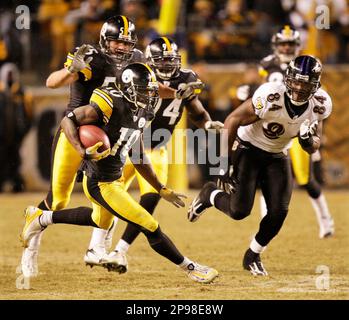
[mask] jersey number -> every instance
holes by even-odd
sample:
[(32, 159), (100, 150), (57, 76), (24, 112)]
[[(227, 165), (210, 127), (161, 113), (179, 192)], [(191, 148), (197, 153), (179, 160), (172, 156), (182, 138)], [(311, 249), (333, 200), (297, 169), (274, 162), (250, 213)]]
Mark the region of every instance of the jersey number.
[(169, 117), (170, 118), (169, 123), (169, 125), (173, 125), (176, 121), (179, 115), (179, 109), (181, 104), (181, 100), (177, 99), (174, 99), (166, 108), (163, 112), (163, 116), (165, 117)]
[[(112, 148), (110, 154), (114, 156), (117, 152), (124, 142), (126, 142), (120, 151), (120, 154), (124, 157), (126, 157), (129, 151), (132, 146), (137, 140), (139, 137), (141, 133), (141, 131), (123, 127), (120, 130), (120, 136), (119, 138)], [(129, 132), (132, 131), (131, 133)]]

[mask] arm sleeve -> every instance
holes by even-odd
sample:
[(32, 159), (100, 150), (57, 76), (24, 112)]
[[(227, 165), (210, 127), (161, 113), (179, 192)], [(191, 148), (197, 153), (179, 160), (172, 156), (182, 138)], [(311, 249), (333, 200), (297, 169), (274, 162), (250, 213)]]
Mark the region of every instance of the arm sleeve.
[(113, 111), (113, 100), (106, 90), (103, 90), (99, 88), (98, 88), (93, 91), (93, 92), (90, 99), (90, 104), (93, 105), (97, 112), (103, 120), (104, 124), (107, 124), (109, 121)]

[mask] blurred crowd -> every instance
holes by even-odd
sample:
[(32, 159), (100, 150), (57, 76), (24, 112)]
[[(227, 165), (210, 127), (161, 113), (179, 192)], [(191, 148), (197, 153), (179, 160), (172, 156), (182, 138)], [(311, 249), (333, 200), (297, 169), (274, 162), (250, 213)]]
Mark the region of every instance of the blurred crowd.
[[(135, 22), (138, 38), (137, 48), (143, 50), (150, 41), (159, 36), (157, 31), (161, 0), (40, 0), (32, 1), (26, 0), (16, 1), (2, 0), (0, 6), (0, 143), (2, 149), (0, 162), (5, 163), (13, 150), (17, 150), (13, 156), (13, 172), (19, 172), (20, 161), (19, 147), (24, 135), (29, 130), (31, 113), (29, 99), (30, 94), (22, 87), (20, 76), (25, 75), (28, 83), (41, 86), (50, 72), (62, 68), (68, 52), (81, 43), (98, 44), (101, 25), (108, 17), (119, 14), (125, 15)], [(209, 83), (205, 81), (206, 65), (212, 63), (231, 63), (242, 62), (247, 63), (244, 82), (250, 85), (258, 86), (260, 82), (257, 65), (260, 60), (271, 52), (270, 41), (272, 35), (285, 24), (290, 24), (299, 30), (303, 44), (311, 43), (310, 38), (315, 40), (317, 56), (325, 63), (349, 63), (349, 0), (182, 0), (176, 34), (170, 35), (182, 48), (187, 49), (187, 61), (207, 85), (200, 99), (214, 119), (223, 121), (232, 108), (238, 104), (236, 100), (236, 88), (231, 88), (229, 95), (232, 100), (222, 108), (213, 100)], [(15, 26), (17, 15), (14, 10), (20, 5), (27, 5), (30, 9), (30, 28), (18, 30)], [(329, 29), (315, 29), (316, 9), (319, 5), (326, 5), (329, 10), (329, 21), (322, 19), (323, 23), (329, 22)], [(14, 174), (13, 191), (19, 191), (24, 188), (19, 174)], [(0, 174), (0, 193), (6, 178), (7, 166), (0, 166), (5, 169)], [(208, 175), (206, 166), (200, 167), (203, 178)], [(17, 124), (14, 115), (21, 119)]]
[[(319, 56), (324, 63), (343, 63), (349, 61), (349, 0), (182, 0), (182, 6), (177, 25), (177, 33), (173, 36), (177, 42), (188, 50), (189, 62), (204, 61), (209, 63), (240, 62), (257, 61), (268, 53), (271, 35), (277, 31), (282, 25), (289, 24), (297, 28), (301, 33), (303, 43), (305, 43), (316, 18), (316, 7), (325, 4), (329, 9), (329, 29), (323, 29), (309, 36), (317, 37)], [(0, 61), (10, 61), (38, 72), (55, 70), (61, 67), (69, 50), (82, 43), (98, 43), (101, 25), (107, 17), (117, 14), (125, 15), (135, 22), (139, 39), (138, 48), (143, 49), (152, 40), (158, 36), (157, 29), (161, 0), (76, 0), (6, 1), (0, 3)], [(27, 5), (30, 9), (30, 18), (31, 22), (29, 30), (17, 30), (14, 26), (16, 5)]]

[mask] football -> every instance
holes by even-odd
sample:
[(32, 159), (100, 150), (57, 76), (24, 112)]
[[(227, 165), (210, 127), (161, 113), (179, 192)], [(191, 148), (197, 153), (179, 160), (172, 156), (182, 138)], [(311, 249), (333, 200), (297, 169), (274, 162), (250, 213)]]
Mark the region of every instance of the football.
[(98, 150), (98, 152), (101, 152), (109, 148), (110, 148), (110, 142), (108, 137), (106, 133), (100, 128), (94, 125), (84, 125), (79, 127), (79, 137), (82, 144), (85, 148), (86, 148), (90, 147), (94, 145), (98, 142), (103, 142), (103, 144)]

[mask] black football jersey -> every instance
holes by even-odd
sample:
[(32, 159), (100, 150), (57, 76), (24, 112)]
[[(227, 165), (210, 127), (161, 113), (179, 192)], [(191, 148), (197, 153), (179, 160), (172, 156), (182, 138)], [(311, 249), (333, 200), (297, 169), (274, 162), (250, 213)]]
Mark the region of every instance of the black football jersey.
[[(120, 64), (116, 64), (112, 58), (105, 54), (96, 46), (90, 46), (90, 50), (87, 52), (86, 57), (92, 57), (92, 61), (82, 70), (78, 73), (79, 79), (70, 85), (70, 99), (65, 114), (67, 114), (74, 109), (83, 105), (87, 105), (94, 89), (102, 86), (106, 86), (111, 83), (116, 82), (119, 77), (123, 68), (130, 63), (135, 62), (144, 62), (145, 60), (143, 53), (135, 48), (131, 59)], [(73, 53), (68, 53), (67, 59), (64, 66), (67, 67), (73, 62), (74, 54), (78, 49), (77, 47)]]
[[(144, 142), (145, 148), (149, 149), (158, 148), (167, 144), (171, 137), (173, 130), (181, 118), (185, 105), (196, 96), (191, 96), (187, 99), (159, 99), (155, 109), (155, 117), (149, 126), (144, 131)], [(165, 81), (158, 78), (159, 82), (174, 89), (179, 89), (181, 84), (198, 81), (198, 77), (192, 70), (186, 69), (181, 69), (178, 76), (170, 80)]]
[(121, 177), (123, 167), (127, 156), (134, 143), (139, 140), (148, 117), (146, 110), (140, 108), (136, 112), (131, 109), (132, 104), (123, 98), (115, 84), (108, 85), (110, 86), (98, 88), (94, 90), (89, 103), (95, 108), (99, 116), (99, 121), (95, 124), (105, 131), (109, 138), (111, 147), (111, 152), (109, 156), (101, 160), (96, 162), (84, 160), (83, 169), (88, 177), (96, 179), (100, 181), (114, 181)]
[(260, 63), (259, 72), (266, 80), (266, 82), (277, 82), (281, 83), (283, 82), (283, 78), (287, 68), (288, 64), (284, 63), (282, 63), (276, 55), (272, 54), (262, 59)]

